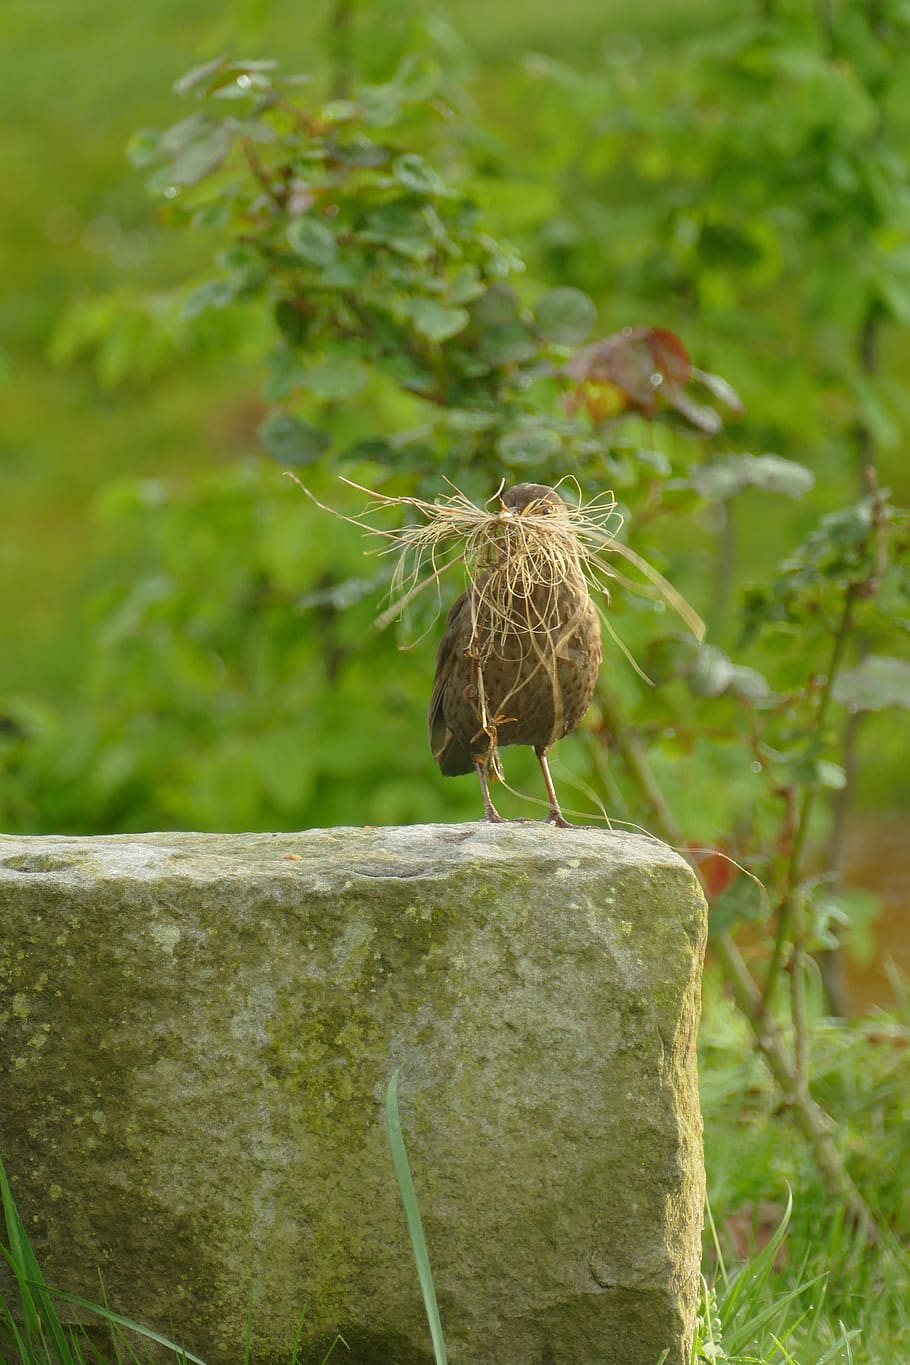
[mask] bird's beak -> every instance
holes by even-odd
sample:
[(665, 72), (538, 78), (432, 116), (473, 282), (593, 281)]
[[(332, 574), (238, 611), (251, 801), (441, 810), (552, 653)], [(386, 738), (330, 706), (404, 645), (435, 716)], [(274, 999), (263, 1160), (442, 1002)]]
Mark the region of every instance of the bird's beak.
[(505, 505), (504, 501), (500, 497), (499, 501), (500, 505), (500, 518), (511, 518), (515, 515), (513, 511)]

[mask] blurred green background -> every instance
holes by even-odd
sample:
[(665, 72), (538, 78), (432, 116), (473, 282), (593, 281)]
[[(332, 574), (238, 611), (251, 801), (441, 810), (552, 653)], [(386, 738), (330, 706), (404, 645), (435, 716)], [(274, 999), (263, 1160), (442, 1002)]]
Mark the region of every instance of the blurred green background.
[[(653, 525), (647, 549), (710, 622), (710, 640), (738, 657), (740, 590), (769, 573), (824, 515), (858, 499), (865, 463), (907, 504), (910, 407), (903, 378), (910, 352), (910, 7), (898, 1), (660, 0), (634, 7), (615, 0), (420, 3), (158, 0), (130, 8), (109, 0), (7, 0), (0, 13), (0, 169), (5, 192), (0, 245), (0, 826), (8, 831), (94, 833), (156, 828), (259, 829), (478, 817), (474, 782), (442, 780), (427, 749), (424, 717), (438, 628), (405, 653), (394, 631), (370, 632), (383, 596), (361, 535), (311, 508), (260, 448), (270, 320), (252, 306), (191, 316), (191, 289), (211, 275), (217, 235), (170, 228), (124, 151), (136, 129), (168, 126), (187, 114), (172, 85), (186, 69), (219, 54), (278, 58), (284, 71), (309, 71), (323, 100), (339, 67), (337, 16), (351, 8), (357, 28), (347, 59), (360, 79), (385, 79), (403, 51), (432, 52), (466, 88), (453, 138), (494, 235), (512, 240), (529, 264), (528, 292), (573, 285), (596, 301), (600, 336), (637, 323), (673, 328), (701, 367), (724, 375), (744, 397), (746, 418), (730, 425), (729, 451), (773, 452), (811, 468), (816, 486), (801, 499), (748, 487), (730, 509), (715, 504)], [(781, 1280), (831, 1272), (829, 1309), (811, 1284), (802, 1292), (804, 1360), (903, 1361), (910, 1341), (904, 1252), (867, 1256), (837, 1213), (805, 1147), (782, 1122), (780, 1097), (714, 976), (709, 976), (702, 1047), (710, 1193), (741, 1254), (770, 1197), (777, 1222), (785, 1179), (797, 1188), (798, 1234)], [(910, 972), (906, 911), (910, 893), (908, 698), (864, 717), (854, 736), (856, 781), (837, 859), (830, 844), (837, 800), (814, 825), (811, 862), (878, 896), (885, 909), (869, 932), (877, 903), (855, 899), (845, 927), (855, 1007), (893, 999), (888, 959)], [(840, 1125), (840, 1149), (885, 1227), (906, 1229), (907, 997), (897, 983), (897, 1019), (841, 1026), (815, 1021), (813, 1085)], [(748, 751), (715, 732), (712, 703), (645, 692), (609, 643), (605, 671), (653, 751), (652, 764), (688, 840), (709, 846), (730, 838), (734, 812), (751, 797)], [(631, 816), (614, 767), (579, 735), (558, 746), (553, 773), (565, 804), (590, 805), (572, 777), (595, 778), (612, 816)], [(716, 457), (679, 430), (637, 423), (610, 469), (621, 482), (633, 447), (646, 447), (654, 471)], [(318, 417), (342, 443), (363, 435), (375, 413), (368, 402), (324, 402)], [(624, 642), (645, 651), (653, 622), (617, 596), (611, 611)], [(540, 796), (533, 755), (507, 751), (507, 772), (517, 787)], [(305, 476), (328, 502), (350, 511), (329, 468), (309, 466)], [(415, 422), (415, 405), (382, 408), (383, 432)], [(907, 660), (907, 621), (877, 649)], [(839, 1354), (840, 1319), (866, 1336)], [(896, 576), (892, 606), (908, 596), (907, 569)], [(754, 922), (741, 937), (746, 953), (764, 933)], [(640, 466), (628, 486), (648, 506)], [(692, 730), (671, 734), (675, 704)], [(507, 814), (538, 811), (506, 797)]]
[[(3, 653), (0, 653), (0, 696), (5, 697), (6, 823), (12, 829), (102, 830), (191, 823), (201, 828), (471, 816), (477, 811), (471, 783), (442, 783), (423, 748), (423, 706), (432, 668), (433, 638), (411, 655), (395, 655), (395, 641), (374, 645), (358, 677), (354, 646), (376, 601), (357, 604), (330, 628), (299, 601), (344, 574), (370, 576), (361, 541), (340, 532), (328, 558), (318, 517), (290, 504), (278, 470), (261, 455), (262, 321), (253, 315), (188, 333), (180, 311), (188, 283), (205, 274), (214, 248), (203, 236), (162, 227), (142, 175), (126, 162), (128, 138), (139, 128), (168, 125), (185, 113), (171, 89), (179, 73), (222, 50), (246, 56), (278, 55), (283, 69), (309, 71), (325, 91), (333, 64), (331, 32), (338, 5), (238, 0), (237, 4), (162, 1), (130, 11), (107, 2), (12, 3), (1, 16), (2, 166), (5, 186), (0, 344), (4, 347), (0, 464)], [(888, 36), (855, 35), (855, 50), (825, 56), (824, 12), (809, 4), (756, 5), (747, 11), (726, 2), (354, 6), (362, 36), (354, 60), (368, 78), (412, 42), (432, 46), (462, 72), (473, 100), (474, 156), (492, 229), (519, 244), (538, 277), (584, 288), (596, 299), (602, 333), (634, 322), (677, 329), (703, 367), (722, 372), (747, 401), (749, 447), (803, 460), (816, 474), (816, 491), (800, 503), (748, 493), (738, 514), (737, 586), (764, 572), (822, 512), (854, 499), (865, 441), (899, 502), (910, 490), (903, 450), (910, 414), (899, 382), (907, 349), (900, 319), (910, 316), (907, 232), (901, 230), (900, 165), (909, 121), (905, 64), (879, 71)], [(233, 591), (232, 537), (240, 538), (248, 585), (256, 573), (279, 578), (286, 601), (268, 644), (236, 615), (218, 627), (241, 637), (239, 655), (220, 662), (191, 652), (187, 627), (193, 598), (204, 616)], [(905, 753), (892, 717), (871, 717), (861, 735), (860, 796), (867, 809), (902, 809), (910, 799)], [(718, 526), (704, 521), (698, 543), (674, 547), (680, 581), (701, 611), (715, 606), (711, 638), (732, 648), (736, 636), (731, 591), (711, 582), (717, 575)], [(773, 17), (791, 26), (795, 51), (788, 60), (741, 56), (743, 29)], [(708, 841), (722, 833), (724, 791), (707, 781), (698, 792), (704, 817), (692, 836)], [(348, 664), (332, 698), (299, 680), (334, 648)], [(380, 659), (391, 680), (373, 704), (362, 694)], [(874, 372), (861, 364), (863, 325), (876, 328)], [(322, 752), (306, 780), (307, 743), (317, 729)], [(672, 790), (691, 791), (690, 772), (665, 774)], [(849, 47), (851, 5), (835, 8)]]
[[(99, 542), (92, 510), (106, 481), (124, 476), (182, 474), (256, 453), (255, 429), (264, 411), (261, 367), (251, 363), (176, 365), (161, 383), (105, 386), (88, 362), (73, 368), (51, 362), (52, 340), (68, 302), (78, 296), (163, 289), (179, 285), (209, 260), (207, 244), (158, 228), (142, 175), (128, 165), (124, 149), (136, 129), (170, 123), (182, 114), (171, 88), (184, 69), (220, 51), (279, 57), (284, 69), (326, 73), (331, 4), (302, 5), (273, 0), (218, 4), (202, 0), (158, 0), (135, 11), (103, 0), (51, 0), (38, 6), (11, 0), (0, 17), (0, 154), (6, 190), (0, 246), (4, 285), (0, 302), (0, 339), (5, 355), (0, 463), (3, 516), (1, 693), (31, 692), (57, 705), (78, 690), (87, 627), (80, 612)], [(635, 17), (636, 35), (629, 33), (625, 6), (597, 3), (490, 5), (467, 1), (438, 7), (477, 54), (476, 97), (521, 137), (520, 110), (510, 103), (509, 82), (526, 50), (539, 50), (586, 68), (598, 63), (613, 33), (624, 43), (673, 42), (711, 22), (711, 4), (657, 3)]]

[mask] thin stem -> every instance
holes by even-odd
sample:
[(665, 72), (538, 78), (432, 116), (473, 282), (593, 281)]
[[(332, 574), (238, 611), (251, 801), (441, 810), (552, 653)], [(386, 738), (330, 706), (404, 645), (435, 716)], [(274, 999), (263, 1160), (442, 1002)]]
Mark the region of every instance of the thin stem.
[[(811, 1150), (816, 1165), (832, 1195), (842, 1201), (852, 1221), (869, 1241), (877, 1240), (878, 1233), (873, 1216), (852, 1181), (831, 1138), (832, 1120), (811, 1096), (807, 1083), (800, 1083), (782, 1037), (734, 941), (726, 931), (712, 937), (712, 949), (723, 970), (737, 1006), (749, 1022), (758, 1049), (792, 1110), (796, 1121)], [(684, 837), (652, 771), (645, 752), (614, 691), (600, 685), (599, 698), (605, 722), (613, 742), (648, 809), (657, 833), (671, 845), (681, 849)]]
[[(799, 892), (803, 857), (812, 814), (817, 795), (817, 787), (809, 786), (803, 793), (786, 870), (783, 895), (778, 907), (778, 924), (772, 956), (766, 976), (764, 992), (765, 1007), (770, 1006), (783, 959), (784, 950), (788, 941), (802, 940), (802, 906)], [(836, 630), (827, 672), (814, 717), (814, 732), (817, 737), (822, 731), (831, 702), (833, 685), (840, 667), (852, 625), (854, 605), (858, 590), (857, 584), (850, 584), (845, 593), (841, 617)]]
[[(842, 764), (845, 774), (845, 784), (834, 796), (831, 834), (828, 842), (826, 862), (830, 877), (832, 890), (837, 891), (843, 884), (847, 828), (858, 769), (858, 741), (864, 713), (854, 712), (849, 714), (844, 728), (841, 748)], [(849, 1014), (851, 1001), (845, 968), (843, 945), (839, 943), (834, 947), (820, 952), (817, 956), (824, 990), (829, 1010), (838, 1016), (845, 1017)]]
[[(859, 765), (859, 737), (864, 718), (863, 713), (857, 712), (849, 716), (843, 731), (841, 758), (846, 780), (844, 785), (836, 794), (833, 804), (833, 826), (828, 845), (827, 865), (830, 873), (832, 890), (837, 891), (842, 885), (845, 836)], [(835, 1014), (847, 1016), (850, 1006), (843, 946), (840, 942), (817, 955), (828, 1008)], [(882, 316), (878, 303), (870, 303), (867, 308), (856, 338), (856, 357), (860, 370), (865, 377), (872, 378), (878, 372)], [(864, 493), (875, 490), (877, 450), (874, 434), (868, 423), (860, 417), (854, 429), (854, 447), (860, 491)], [(860, 638), (858, 642), (858, 657), (861, 661), (869, 651), (868, 643)]]
[[(860, 371), (865, 378), (871, 379), (878, 373), (882, 320), (880, 309), (876, 303), (871, 303), (867, 308), (856, 338), (856, 358)], [(854, 429), (854, 444), (858, 481), (862, 492), (868, 491), (870, 479), (868, 471), (875, 468), (877, 453), (875, 436), (867, 421), (860, 417)]]
[(830, 1117), (812, 1098), (807, 1087), (798, 1085), (794, 1071), (787, 1058), (784, 1044), (776, 1025), (766, 1011), (759, 992), (735, 944), (727, 933), (722, 933), (712, 940), (712, 947), (729, 983), (737, 1006), (750, 1023), (758, 1049), (792, 1109), (794, 1119), (812, 1151), (813, 1159), (831, 1194), (842, 1201), (852, 1222), (869, 1242), (877, 1240), (879, 1235), (874, 1217), (847, 1172), (831, 1136), (834, 1125)]
[(794, 1079), (801, 1092), (808, 1086), (809, 1064), (809, 1033), (806, 998), (806, 963), (804, 913), (800, 895), (798, 912), (794, 917), (793, 951), (790, 966), (790, 995), (794, 1042)]

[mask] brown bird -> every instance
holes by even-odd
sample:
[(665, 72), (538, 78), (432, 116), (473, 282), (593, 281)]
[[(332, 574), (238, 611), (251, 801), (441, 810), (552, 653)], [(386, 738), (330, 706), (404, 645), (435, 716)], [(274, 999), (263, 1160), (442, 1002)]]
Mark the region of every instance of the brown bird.
[(488, 779), (503, 780), (497, 748), (513, 744), (532, 745), (539, 761), (549, 800), (548, 820), (563, 827), (569, 825), (561, 813), (547, 762), (548, 749), (577, 726), (590, 703), (602, 658), (600, 621), (585, 582), (566, 504), (550, 486), (524, 483), (507, 490), (500, 499), (491, 561), (450, 609), (437, 657), (435, 679), (428, 714), (430, 745), (442, 773), (448, 777), (477, 771), (488, 821), (502, 822), (490, 798)]

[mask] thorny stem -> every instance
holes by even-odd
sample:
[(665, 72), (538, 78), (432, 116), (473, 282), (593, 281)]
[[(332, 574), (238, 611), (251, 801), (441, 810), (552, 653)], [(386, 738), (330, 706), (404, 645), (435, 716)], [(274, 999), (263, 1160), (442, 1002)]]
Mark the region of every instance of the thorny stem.
[[(858, 769), (858, 739), (865, 713), (855, 711), (848, 715), (842, 738), (842, 765), (845, 775), (845, 784), (834, 797), (832, 826), (827, 848), (826, 862), (831, 878), (831, 887), (835, 892), (843, 885), (847, 828)], [(845, 951), (841, 942), (817, 954), (821, 978), (829, 1011), (843, 1018), (849, 1013), (850, 995), (846, 977)]]
[[(812, 814), (818, 789), (810, 785), (803, 794), (787, 865), (783, 895), (778, 908), (778, 925), (772, 956), (765, 979), (763, 1004), (770, 1007), (787, 942), (792, 940), (794, 949), (791, 971), (794, 982), (804, 969), (803, 952), (804, 948), (803, 909), (800, 888), (802, 862)], [(820, 734), (825, 723), (831, 700), (833, 684), (839, 670), (852, 625), (855, 600), (859, 592), (859, 585), (851, 584), (846, 590), (840, 620), (836, 631), (826, 675), (814, 718), (814, 733)], [(800, 1033), (805, 1031), (805, 1020), (801, 1010), (799, 1020), (794, 1010), (794, 1020), (798, 1041), (797, 1054), (801, 1052)], [(804, 1008), (804, 995), (799, 994)]]
[[(832, 1195), (841, 1200), (860, 1233), (869, 1241), (877, 1240), (878, 1232), (873, 1216), (852, 1181), (831, 1138), (832, 1120), (811, 1096), (806, 1078), (801, 1079), (788, 1055), (784, 1039), (736, 945), (727, 931), (712, 938), (712, 948), (723, 970), (738, 1008), (749, 1022), (758, 1049), (793, 1111), (794, 1117), (812, 1152), (814, 1161)], [(607, 687), (599, 686), (599, 697), (606, 726), (629, 774), (647, 805), (657, 833), (674, 847), (682, 848), (684, 836), (661, 790), (635, 732), (626, 717), (620, 699)]]
[[(827, 865), (831, 873), (833, 891), (840, 887), (843, 877), (845, 835), (857, 776), (859, 737), (864, 717), (861, 711), (849, 715), (844, 727), (841, 750), (846, 781), (833, 800), (833, 824), (828, 844)], [(836, 1014), (847, 1015), (849, 1008), (849, 993), (847, 988), (843, 945), (838, 942), (836, 946), (818, 953), (819, 969), (829, 1008)], [(863, 376), (871, 378), (878, 372), (882, 314), (878, 303), (871, 303), (867, 308), (856, 338), (856, 358)], [(868, 421), (860, 417), (854, 430), (854, 444), (861, 494), (875, 489), (876, 441)], [(868, 651), (868, 646), (860, 639), (858, 651), (860, 660)]]
[(842, 1201), (849, 1217), (861, 1235), (870, 1243), (878, 1240), (879, 1232), (872, 1214), (847, 1172), (831, 1136), (833, 1121), (811, 1096), (807, 1084), (800, 1085), (787, 1055), (785, 1046), (777, 1026), (766, 1010), (757, 987), (735, 944), (728, 934), (722, 933), (712, 940), (713, 950), (723, 969), (737, 1006), (749, 1021), (758, 1049), (792, 1109), (794, 1119), (812, 1151), (813, 1159), (831, 1194)]
[(266, 195), (279, 210), (284, 208), (286, 195), (281, 191), (276, 190), (257, 154), (252, 139), (246, 137), (242, 144), (243, 152), (251, 171), (262, 187)]

